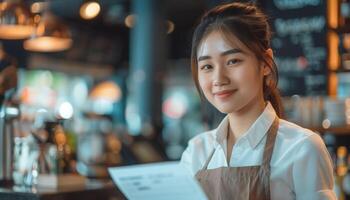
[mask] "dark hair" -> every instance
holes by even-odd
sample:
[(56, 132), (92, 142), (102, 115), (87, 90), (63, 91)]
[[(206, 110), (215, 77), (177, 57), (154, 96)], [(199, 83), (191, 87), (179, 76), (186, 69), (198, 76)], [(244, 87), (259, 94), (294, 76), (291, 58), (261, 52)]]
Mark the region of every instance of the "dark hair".
[(282, 117), (282, 109), (280, 93), (277, 87), (278, 81), (278, 72), (277, 67), (272, 57), (267, 54), (266, 52), (270, 47), (271, 32), (266, 15), (253, 4), (241, 3), (236, 2), (217, 6), (205, 13), (195, 31), (193, 36), (192, 45), (191, 61), (192, 75), (197, 89), (202, 97), (203, 95), (198, 80), (198, 73), (197, 50), (203, 38), (213, 31), (219, 31), (222, 33), (228, 38), (233, 35), (239, 39), (244, 45), (254, 53), (258, 60), (262, 61), (270, 68), (271, 72), (269, 75), (264, 77), (263, 84), (263, 88), (264, 100), (270, 101), (276, 112), (279, 117)]

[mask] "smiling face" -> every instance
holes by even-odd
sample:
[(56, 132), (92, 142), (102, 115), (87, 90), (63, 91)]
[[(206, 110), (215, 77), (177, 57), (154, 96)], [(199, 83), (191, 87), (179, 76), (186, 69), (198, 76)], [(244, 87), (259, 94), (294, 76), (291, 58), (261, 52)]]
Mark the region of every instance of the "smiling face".
[(198, 74), (198, 79), (199, 85), (207, 100), (221, 112), (226, 113), (233, 113), (238, 112), (248, 106), (261, 101), (264, 101), (262, 85), (263, 81), (263, 77), (267, 70), (261, 70), (264, 62), (260, 62), (253, 53), (234, 36), (230, 37), (230, 42), (225, 38), (222, 33), (215, 31), (208, 34), (201, 42), (197, 50)]

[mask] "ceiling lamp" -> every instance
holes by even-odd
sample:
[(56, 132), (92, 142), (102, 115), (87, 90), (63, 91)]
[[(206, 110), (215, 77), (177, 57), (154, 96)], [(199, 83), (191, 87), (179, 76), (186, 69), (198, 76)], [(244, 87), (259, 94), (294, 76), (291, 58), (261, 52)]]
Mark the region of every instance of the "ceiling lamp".
[(46, 11), (40, 19), (40, 21), (32, 37), (24, 42), (24, 49), (29, 51), (42, 52), (54, 52), (63, 51), (68, 49), (72, 46), (72, 41), (70, 33), (68, 27), (64, 24), (56, 17), (52, 14), (50, 12)]
[(167, 21), (167, 34), (169, 34), (173, 32), (175, 28), (175, 25), (172, 21), (168, 20)]
[(124, 22), (127, 27), (130, 28), (134, 27), (136, 19), (136, 15), (135, 14), (131, 14), (126, 17)]
[[(125, 25), (129, 28), (133, 28), (135, 25), (137, 16), (135, 14), (131, 14), (127, 16), (124, 21)], [(170, 21), (171, 20), (166, 20), (166, 27), (167, 31), (166, 29), (167, 34), (169, 34), (173, 32), (175, 28), (175, 26), (174, 22)]]
[(7, 39), (11, 40), (22, 39), (28, 38), (33, 32), (35, 28), (34, 25), (33, 18), (28, 7), (20, 0), (6, 0), (0, 3), (0, 39)]
[(31, 5), (30, 9), (32, 13), (36, 14), (41, 13), (47, 8), (49, 3), (47, 2), (35, 2)]
[(90, 94), (90, 97), (95, 100), (102, 99), (107, 100), (113, 102), (120, 100), (122, 93), (120, 87), (115, 83), (111, 81), (105, 81), (95, 86), (92, 90)]
[(92, 1), (90, 0), (83, 3), (80, 8), (80, 16), (84, 19), (89, 20), (94, 18), (99, 14), (101, 9), (100, 4), (96, 1)]

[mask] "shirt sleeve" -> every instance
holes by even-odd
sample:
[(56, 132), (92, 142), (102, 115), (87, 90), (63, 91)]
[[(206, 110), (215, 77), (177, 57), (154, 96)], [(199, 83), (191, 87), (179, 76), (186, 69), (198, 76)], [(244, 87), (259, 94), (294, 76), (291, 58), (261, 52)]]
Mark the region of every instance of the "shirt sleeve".
[(183, 153), (181, 157), (180, 164), (182, 166), (185, 168), (194, 176), (193, 165), (194, 165), (193, 160), (193, 151), (194, 145), (192, 141), (190, 140), (187, 147)]
[(334, 181), (333, 172), (333, 168), (330, 156), (327, 150), (323, 141), (320, 136), (316, 134), (312, 134), (306, 138), (301, 145), (296, 154), (296, 159), (293, 163), (293, 182), (295, 191), (296, 199), (299, 200), (311, 200), (309, 199), (318, 200), (336, 200), (335, 194), (333, 190)]

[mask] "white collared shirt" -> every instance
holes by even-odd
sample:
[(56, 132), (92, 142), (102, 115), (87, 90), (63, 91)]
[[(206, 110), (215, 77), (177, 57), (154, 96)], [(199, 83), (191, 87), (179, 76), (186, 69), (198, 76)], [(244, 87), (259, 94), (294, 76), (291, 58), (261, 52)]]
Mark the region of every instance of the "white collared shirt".
[[(333, 189), (333, 168), (330, 156), (321, 137), (317, 134), (309, 130), (287, 121), (280, 119), (279, 126), (271, 161), (270, 190), (272, 200), (289, 200), (293, 199), (304, 200), (313, 200), (336, 199)], [(180, 164), (184, 166), (194, 175), (201, 169), (212, 151), (214, 147), (215, 149), (213, 156), (208, 165), (208, 169), (211, 169), (228, 166), (226, 159), (227, 143), (226, 136), (228, 128), (228, 117), (227, 115), (216, 129), (200, 134), (190, 140), (187, 148), (183, 153)], [(261, 165), (263, 152), (266, 140), (266, 134), (276, 115), (272, 106), (269, 102), (264, 111), (246, 132), (234, 144), (229, 164), (230, 167), (252, 166)]]

